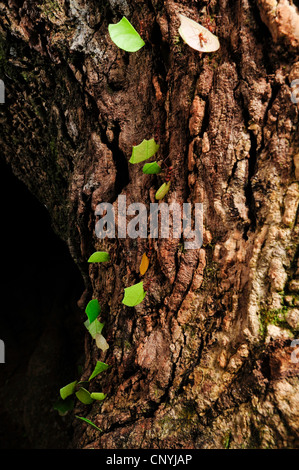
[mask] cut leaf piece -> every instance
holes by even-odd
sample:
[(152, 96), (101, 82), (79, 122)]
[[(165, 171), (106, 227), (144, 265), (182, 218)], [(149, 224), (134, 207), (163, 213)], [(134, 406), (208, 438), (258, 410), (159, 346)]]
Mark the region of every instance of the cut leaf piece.
[(88, 380), (90, 381), (91, 380), (97, 376), (97, 375), (106, 370), (110, 367), (109, 365), (100, 361), (97, 361), (97, 363), (94, 369), (94, 370)]
[(64, 416), (70, 411), (74, 408), (74, 399), (70, 396), (63, 400), (61, 399), (54, 404), (53, 408), (58, 411), (58, 412), (60, 416)]
[(87, 390), (82, 387), (76, 392), (76, 397), (84, 404), (91, 404), (93, 401), (90, 394)]
[(102, 334), (97, 334), (95, 338), (96, 343), (97, 347), (103, 351), (104, 353), (108, 348), (109, 350), (109, 346), (106, 340)]
[(143, 170), (142, 170), (144, 174), (159, 174), (162, 170), (160, 166), (157, 162), (153, 162), (151, 163), (147, 163), (143, 166)]
[(159, 148), (159, 144), (156, 143), (154, 139), (146, 140), (145, 138), (139, 145), (135, 146), (133, 146), (131, 158), (130, 158), (129, 162), (133, 164), (139, 163), (150, 158), (157, 152)]
[(102, 430), (91, 421), (89, 419), (75, 415), (75, 417), (85, 422), (93, 427), (99, 431), (102, 432)]
[(93, 253), (88, 260), (88, 262), (105, 262), (110, 261), (110, 257), (109, 253), (101, 251), (96, 251), (98, 252)]
[(60, 395), (63, 400), (74, 393), (75, 392), (75, 388), (77, 384), (77, 381), (73, 381), (75, 382), (70, 383), (62, 388), (60, 390)]
[(116, 24), (109, 24), (108, 29), (110, 36), (111, 40), (120, 48), (128, 52), (135, 52), (142, 48), (146, 44), (135, 29), (127, 19), (128, 18), (124, 17)]
[(143, 281), (141, 281), (141, 282), (125, 289), (124, 299), (123, 297), (122, 303), (128, 306), (133, 307), (141, 303), (144, 299), (146, 295), (146, 293), (143, 288)]
[(149, 259), (146, 254), (145, 252), (142, 257), (142, 258), (140, 266), (140, 275), (143, 276), (146, 272), (148, 268), (149, 264)]
[(87, 306), (85, 312), (86, 313), (90, 324), (95, 320), (100, 313), (101, 312), (101, 308), (99, 303), (97, 299), (94, 299), (90, 301)]
[(179, 14), (181, 24), (179, 28), (179, 33), (183, 40), (192, 48), (198, 51), (203, 52), (213, 52), (218, 50), (220, 46), (218, 38), (207, 29), (193, 20), (183, 15)]
[(95, 339), (97, 334), (100, 334), (104, 326), (104, 323), (100, 323), (99, 320), (95, 319), (91, 324), (87, 319), (84, 323), (85, 326), (91, 335), (93, 339)]
[(103, 393), (94, 392), (96, 393), (91, 393), (91, 397), (92, 399), (101, 401), (105, 399), (107, 395)]
[(170, 181), (166, 183), (163, 183), (156, 193), (155, 197), (157, 200), (161, 200), (168, 192), (169, 191), (171, 182)]

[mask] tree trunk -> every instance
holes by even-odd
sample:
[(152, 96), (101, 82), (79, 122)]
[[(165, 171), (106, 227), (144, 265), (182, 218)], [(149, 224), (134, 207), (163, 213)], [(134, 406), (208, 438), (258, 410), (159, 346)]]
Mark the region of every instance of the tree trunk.
[[(84, 293), (77, 291), (83, 326), (87, 302), (97, 298), (101, 306), (100, 320), (105, 323), (103, 333), (110, 347), (103, 353), (86, 331), (85, 360), (81, 380), (88, 379), (98, 359), (111, 367), (94, 379), (89, 389), (107, 394), (105, 401), (86, 406), (77, 401), (72, 415), (74, 434), (71, 448), (293, 448), (299, 446), (299, 369), (293, 341), (299, 338), (298, 189), (299, 165), (298, 104), (294, 83), (299, 77), (299, 0), (182, 1), (46, 0), (40, 2), (12, 0), (1, 3), (1, 77), (5, 83), (6, 101), (1, 106), (2, 154), (14, 173), (48, 209), (55, 231), (66, 242), (85, 282)], [(143, 175), (140, 165), (128, 163), (134, 146), (151, 137), (160, 143), (157, 158), (172, 166), (171, 188), (162, 202), (203, 203), (203, 245), (198, 249), (184, 250), (181, 239), (110, 238), (100, 239), (95, 235), (95, 209), (100, 202), (109, 202), (117, 209), (118, 195), (125, 195), (127, 204), (142, 202), (149, 208), (164, 176)], [(213, 29), (221, 44), (215, 53), (199, 53), (188, 46), (179, 36), (179, 13)], [(134, 54), (121, 50), (109, 39), (108, 24), (117, 22), (125, 15), (145, 41), (145, 46)], [(126, 307), (122, 302), (125, 288), (143, 280), (151, 279), (145, 300), (136, 307)], [(86, 262), (93, 251), (108, 251), (112, 261), (98, 265)], [(141, 257), (152, 246), (149, 269), (142, 278), (139, 272)], [(76, 419), (75, 415), (86, 417), (102, 429), (102, 433)]]

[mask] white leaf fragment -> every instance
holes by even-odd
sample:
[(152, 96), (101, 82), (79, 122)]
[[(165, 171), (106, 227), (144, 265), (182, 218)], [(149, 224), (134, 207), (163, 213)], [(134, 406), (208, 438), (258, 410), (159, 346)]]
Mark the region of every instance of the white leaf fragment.
[(203, 52), (213, 52), (218, 50), (220, 46), (218, 38), (207, 29), (201, 25), (183, 15), (179, 14), (181, 24), (179, 28), (179, 33), (183, 40), (192, 48), (198, 51)]
[(103, 351), (104, 353), (108, 348), (109, 350), (109, 346), (106, 340), (102, 334), (97, 334), (95, 338), (96, 343), (97, 347)]

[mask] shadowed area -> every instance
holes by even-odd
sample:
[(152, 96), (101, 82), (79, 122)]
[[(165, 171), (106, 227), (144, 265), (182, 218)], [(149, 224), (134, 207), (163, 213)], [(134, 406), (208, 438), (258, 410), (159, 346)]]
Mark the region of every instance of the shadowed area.
[(0, 338), (5, 343), (5, 364), (0, 364), (0, 448), (67, 448), (71, 439), (71, 429), (67, 416), (61, 417), (52, 407), (59, 397), (59, 388), (78, 377), (78, 366), (82, 361), (84, 332), (77, 303), (84, 288), (82, 278), (69, 253), (67, 246), (53, 232), (47, 210), (8, 169), (3, 162), (0, 162), (1, 246), (1, 285)]

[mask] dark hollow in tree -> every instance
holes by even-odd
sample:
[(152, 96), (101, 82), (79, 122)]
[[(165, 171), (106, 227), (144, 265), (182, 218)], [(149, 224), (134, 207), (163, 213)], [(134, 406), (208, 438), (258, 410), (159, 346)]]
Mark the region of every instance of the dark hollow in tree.
[[(85, 293), (77, 292), (82, 314), (90, 298), (98, 298), (109, 348), (104, 354), (87, 334), (82, 380), (90, 375), (98, 359), (112, 366), (94, 382), (108, 396), (101, 405), (77, 405), (76, 413), (94, 421), (102, 433), (73, 418), (74, 437), (69, 446), (79, 448), (294, 448), (298, 446), (298, 363), (292, 360), (292, 340), (299, 338), (298, 204), (299, 151), (298, 105), (292, 85), (299, 77), (298, 1), (278, 1), (275, 9), (268, 9), (268, 0), (164, 1), (45, 0), (40, 2), (11, 0), (2, 3), (0, 71), (6, 87), (6, 102), (1, 107), (1, 145), (4, 158), (15, 174), (48, 209), (57, 235), (66, 242), (85, 282)], [(140, 281), (139, 266), (143, 254), (149, 250), (149, 240), (122, 238), (99, 240), (95, 235), (95, 207), (101, 202), (117, 203), (118, 194), (126, 195), (128, 204), (139, 201), (149, 205), (163, 180), (161, 175), (144, 175), (140, 166), (129, 164), (133, 144), (156, 137), (160, 143), (158, 159), (172, 167), (171, 187), (163, 202), (204, 203), (203, 244), (199, 250), (183, 250), (182, 239), (152, 239), (150, 265), (146, 274), (152, 281), (144, 301), (133, 309), (122, 304), (123, 289)], [(210, 54), (201, 54), (189, 47), (179, 36), (179, 13), (211, 28), (220, 41), (220, 50)], [(119, 21), (124, 15), (142, 35), (146, 45), (134, 54), (119, 49), (109, 38), (108, 25)], [(109, 251), (112, 261), (98, 266), (86, 263), (95, 250)]]

